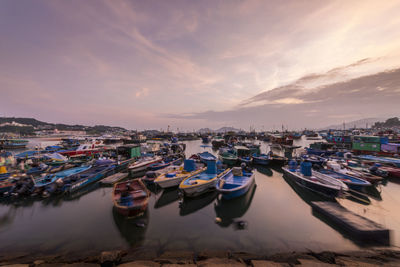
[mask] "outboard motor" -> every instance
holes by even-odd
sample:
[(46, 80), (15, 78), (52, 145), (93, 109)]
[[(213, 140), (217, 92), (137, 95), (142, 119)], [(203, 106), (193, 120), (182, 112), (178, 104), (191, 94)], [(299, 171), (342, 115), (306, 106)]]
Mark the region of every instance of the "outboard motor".
[(288, 166), (289, 166), (289, 170), (293, 172), (296, 171), (297, 167), (297, 161), (295, 160), (290, 160)]
[(301, 173), (305, 176), (311, 176), (312, 174), (312, 163), (310, 162), (302, 162), (300, 166), (301, 170)]

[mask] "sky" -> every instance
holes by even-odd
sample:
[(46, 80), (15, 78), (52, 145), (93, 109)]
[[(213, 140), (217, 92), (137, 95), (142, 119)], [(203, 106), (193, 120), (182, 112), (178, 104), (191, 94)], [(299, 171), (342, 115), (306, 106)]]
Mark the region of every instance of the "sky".
[(0, 5), (0, 116), (30, 117), (49, 122), (95, 125), (100, 124), (125, 127), (129, 129), (166, 129), (169, 124), (172, 129), (191, 130), (206, 127), (214, 129), (225, 126), (270, 130), (278, 125), (284, 125), (290, 129), (317, 128), (364, 118), (385, 118), (400, 115), (400, 1), (300, 1), (258, 1), (248, 0), (163, 1), (39, 0), (1, 0)]

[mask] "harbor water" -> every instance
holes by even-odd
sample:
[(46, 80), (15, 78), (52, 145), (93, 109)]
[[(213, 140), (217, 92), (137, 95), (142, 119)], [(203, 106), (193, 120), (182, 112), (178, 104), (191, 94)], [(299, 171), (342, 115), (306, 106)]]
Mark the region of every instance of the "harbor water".
[[(144, 215), (136, 218), (125, 218), (114, 212), (111, 197), (112, 188), (106, 188), (94, 185), (67, 197), (50, 198), (42, 200), (25, 199), (8, 202), (0, 201), (0, 254), (13, 253), (79, 254), (84, 255), (106, 250), (125, 249), (135, 249), (158, 254), (170, 250), (189, 250), (198, 252), (206, 250), (220, 250), (243, 251), (255, 253), (271, 253), (308, 250), (319, 251), (325, 250), (340, 251), (356, 250), (367, 246), (357, 241), (326, 219), (311, 211), (310, 201), (319, 200), (319, 196), (300, 187), (284, 177), (280, 167), (257, 167), (255, 171), (256, 183), (245, 196), (229, 201), (221, 200), (214, 191), (193, 199), (181, 199), (177, 189), (164, 190), (151, 188), (151, 195), (148, 208)], [(400, 203), (400, 181), (389, 180), (361, 195), (353, 198), (337, 200), (345, 207), (382, 225), (391, 230), (391, 246), (400, 246), (400, 214), (398, 210)], [(206, 150), (216, 154), (210, 147), (201, 147), (201, 140), (186, 142), (186, 156)], [(262, 152), (266, 152), (268, 143), (262, 143)], [(307, 145), (306, 140), (301, 140), (296, 144)], [(30, 146), (37, 144), (32, 140)]]

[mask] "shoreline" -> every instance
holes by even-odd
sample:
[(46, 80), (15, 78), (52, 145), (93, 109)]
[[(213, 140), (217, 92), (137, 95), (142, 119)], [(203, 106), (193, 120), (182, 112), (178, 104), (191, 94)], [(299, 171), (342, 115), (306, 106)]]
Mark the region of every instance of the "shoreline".
[(44, 267), (57, 266), (119, 266), (123, 267), (136, 266), (147, 266), (151, 267), (164, 266), (250, 266), (258, 267), (259, 266), (400, 266), (400, 250), (391, 249), (371, 249), (342, 252), (325, 251), (321, 252), (306, 251), (300, 252), (287, 252), (268, 255), (255, 254), (243, 252), (221, 251), (205, 251), (197, 253), (190, 251), (166, 251), (158, 255), (155, 251), (131, 250), (121, 250), (105, 251), (90, 256), (52, 255), (44, 256), (27, 254), (0, 256), (0, 266), (40, 266)]

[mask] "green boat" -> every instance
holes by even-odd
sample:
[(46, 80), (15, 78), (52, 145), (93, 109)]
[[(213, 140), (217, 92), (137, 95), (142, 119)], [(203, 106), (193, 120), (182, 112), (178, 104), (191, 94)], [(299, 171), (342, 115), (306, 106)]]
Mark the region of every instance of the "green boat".
[(229, 152), (223, 152), (223, 153), (219, 155), (220, 160), (225, 164), (230, 165), (234, 165), (238, 162), (238, 158), (237, 155), (234, 154)]

